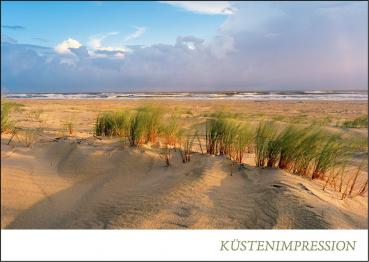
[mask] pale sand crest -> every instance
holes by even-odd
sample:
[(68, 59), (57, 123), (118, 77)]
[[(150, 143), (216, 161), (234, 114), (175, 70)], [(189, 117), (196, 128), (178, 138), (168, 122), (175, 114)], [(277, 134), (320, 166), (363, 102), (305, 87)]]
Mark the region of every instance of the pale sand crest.
[(166, 168), (155, 148), (144, 147), (140, 149), (122, 148), (118, 141), (113, 139), (98, 140), (94, 139), (63, 138), (58, 140), (46, 139), (40, 141), (31, 148), (6, 145), (7, 139), (2, 139), (1, 162), (1, 228), (34, 229), (82, 229), (86, 228), (167, 229), (240, 229), (253, 229), (292, 228), (296, 229), (345, 228), (352, 229), (367, 228), (367, 196), (341, 199), (335, 193), (322, 191), (321, 185), (278, 169), (258, 169), (247, 165), (235, 169), (231, 177), (230, 172), (230, 161), (223, 157), (204, 155), (194, 153), (190, 162), (185, 164), (181, 162), (179, 155), (174, 156), (171, 167)]

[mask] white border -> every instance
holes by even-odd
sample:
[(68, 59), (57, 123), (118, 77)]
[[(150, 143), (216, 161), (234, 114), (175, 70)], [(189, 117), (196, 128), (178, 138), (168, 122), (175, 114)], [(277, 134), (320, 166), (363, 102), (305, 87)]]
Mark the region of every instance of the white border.
[[(142, 260), (279, 260), (283, 261), (300, 260), (333, 260), (368, 261), (368, 230), (362, 230), (1, 230), (1, 259), (6, 261), (17, 260)], [(282, 251), (220, 251), (222, 240), (236, 240), (290, 240), (305, 241), (314, 240), (357, 241), (355, 251)]]

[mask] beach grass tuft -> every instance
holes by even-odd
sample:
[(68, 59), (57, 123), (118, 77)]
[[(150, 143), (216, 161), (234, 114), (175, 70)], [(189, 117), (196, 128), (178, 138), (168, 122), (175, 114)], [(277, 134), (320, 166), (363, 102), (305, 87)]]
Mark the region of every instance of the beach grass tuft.
[(129, 135), (130, 146), (137, 146), (141, 144), (145, 144), (149, 142), (153, 143), (157, 142), (160, 133), (161, 127), (161, 118), (164, 112), (161, 107), (148, 106), (144, 106), (137, 109), (130, 118), (129, 131), (128, 133)]
[(351, 120), (347, 120), (342, 123), (342, 127), (347, 128), (367, 128), (368, 126), (368, 115), (363, 115)]
[(15, 102), (3, 101), (1, 101), (1, 133), (8, 132), (12, 132), (15, 127), (15, 125), (14, 121), (11, 120), (11, 113), (18, 109), (24, 105)]
[(254, 135), (252, 130), (247, 123), (242, 123), (234, 116), (231, 118), (229, 118), (229, 114), (225, 114), (222, 112), (218, 112), (217, 114), (213, 114), (213, 118), (207, 120), (206, 125), (206, 145), (207, 153), (217, 155), (224, 155), (228, 156), (232, 160), (234, 160), (240, 163), (242, 162), (243, 156), (246, 151), (250, 151), (252, 147), (252, 140)]
[(277, 126), (272, 122), (260, 122), (256, 130), (255, 139), (255, 162), (257, 167), (263, 167), (267, 164), (268, 166), (272, 166), (271, 163), (275, 162), (278, 155), (278, 150), (279, 142), (276, 138), (277, 134)]
[(261, 167), (278, 167), (287, 171), (304, 176), (311, 177), (311, 179), (323, 178), (328, 172), (344, 163), (351, 152), (349, 147), (342, 138), (341, 134), (331, 132), (316, 126), (302, 127), (298, 127), (291, 125), (281, 128), (273, 122), (260, 123), (256, 131), (255, 140), (255, 158), (256, 166)]
[[(205, 131), (206, 153), (213, 155), (222, 155), (237, 163), (242, 164), (245, 153), (254, 153), (256, 167), (263, 167), (280, 168), (288, 172), (314, 179), (325, 179), (344, 165), (354, 149), (351, 140), (339, 133), (317, 125), (300, 125), (290, 124), (286, 125), (272, 121), (259, 121), (257, 125), (240, 119), (234, 114), (227, 114), (222, 111), (210, 114), (205, 123)], [(163, 108), (152, 106), (144, 106), (131, 111), (109, 112), (101, 113), (97, 118), (95, 126), (95, 135), (112, 136), (119, 136), (127, 139), (132, 147), (144, 144), (160, 142), (162, 146), (161, 155), (166, 162), (166, 166), (170, 166), (171, 150), (180, 149), (183, 164), (189, 162), (195, 139), (197, 138), (202, 151), (198, 130), (194, 133), (192, 128), (185, 129), (177, 113), (165, 114)], [(329, 177), (331, 183), (336, 180)]]
[(123, 137), (127, 135), (127, 131), (129, 127), (130, 119), (130, 112), (128, 111), (122, 111), (120, 112), (108, 112), (100, 113), (97, 118), (95, 124), (95, 135), (100, 136), (118, 136)]

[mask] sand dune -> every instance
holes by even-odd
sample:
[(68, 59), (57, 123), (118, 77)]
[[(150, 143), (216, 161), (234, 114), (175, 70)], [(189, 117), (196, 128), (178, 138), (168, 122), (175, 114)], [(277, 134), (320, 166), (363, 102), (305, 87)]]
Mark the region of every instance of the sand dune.
[(178, 152), (173, 152), (172, 167), (166, 167), (155, 148), (145, 147), (139, 149), (123, 148), (117, 140), (111, 139), (98, 140), (91, 138), (82, 139), (74, 138), (63, 138), (59, 139), (45, 139), (37, 143), (31, 148), (9, 145), (2, 141), (1, 160), (1, 224), (2, 228), (33, 229), (105, 228), (150, 229), (181, 229), (185, 228), (200, 229), (236, 229), (240, 228), (261, 229), (284, 228), (306, 229), (313, 228), (367, 228), (367, 197), (347, 198), (343, 200), (331, 192), (324, 192), (318, 183), (275, 169), (259, 169), (246, 165), (236, 168), (230, 176), (231, 161), (223, 157), (194, 153), (190, 162), (183, 165)]

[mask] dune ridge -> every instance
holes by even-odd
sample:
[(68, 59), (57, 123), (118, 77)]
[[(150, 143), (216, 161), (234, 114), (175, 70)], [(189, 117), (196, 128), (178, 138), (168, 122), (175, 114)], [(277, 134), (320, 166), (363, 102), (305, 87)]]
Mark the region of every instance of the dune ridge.
[(244, 165), (235, 168), (231, 174), (231, 161), (223, 157), (194, 153), (190, 162), (183, 165), (178, 151), (174, 153), (171, 167), (165, 166), (156, 149), (146, 146), (137, 149), (123, 148), (115, 139), (103, 139), (67, 137), (60, 139), (46, 139), (37, 143), (31, 148), (9, 146), (2, 140), (1, 158), (2, 184), (2, 203), (1, 227), (9, 229), (79, 229), (83, 228), (136, 229), (253, 229), (292, 228), (296, 229), (323, 228), (367, 228), (367, 197), (348, 198), (341, 200), (332, 192), (323, 192), (319, 184), (298, 176), (291, 175), (281, 170), (269, 168), (262, 169)]

